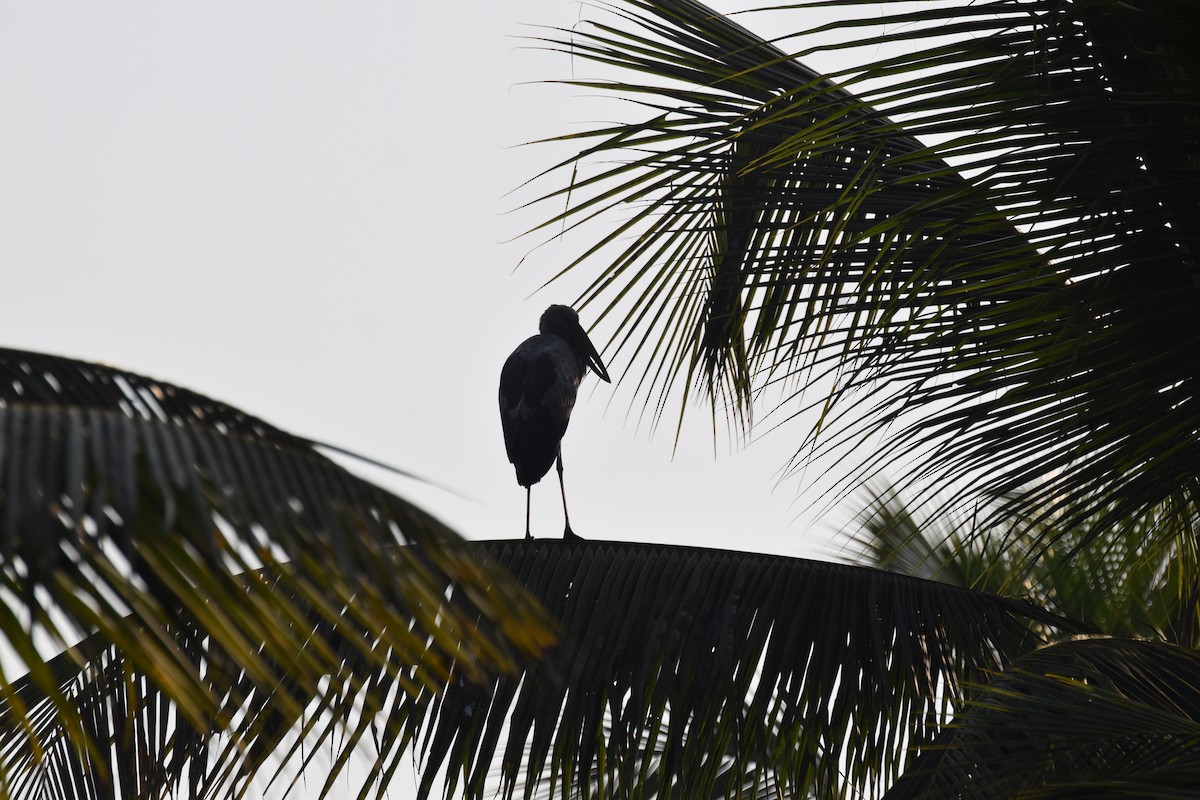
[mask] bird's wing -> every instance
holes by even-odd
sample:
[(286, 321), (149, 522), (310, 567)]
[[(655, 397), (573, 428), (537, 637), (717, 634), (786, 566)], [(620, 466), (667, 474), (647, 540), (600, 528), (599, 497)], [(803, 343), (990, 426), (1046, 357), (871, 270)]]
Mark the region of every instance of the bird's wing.
[(499, 403), (507, 453), (510, 462), (526, 470), (526, 477), (540, 478), (553, 462), (561, 437), (565, 433), (573, 405), (580, 372), (566, 346), (545, 337), (535, 336), (521, 345), (509, 358), (502, 369), (499, 394)]

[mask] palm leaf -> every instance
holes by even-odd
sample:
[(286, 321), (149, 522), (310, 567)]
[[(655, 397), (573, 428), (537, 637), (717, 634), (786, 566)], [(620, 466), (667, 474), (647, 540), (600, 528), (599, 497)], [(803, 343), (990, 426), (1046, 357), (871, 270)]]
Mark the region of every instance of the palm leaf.
[(862, 509), (843, 533), (854, 554), (853, 562), (898, 573), (999, 594), (1019, 595), (1027, 591), (1025, 552), (1015, 552), (1015, 541), (1026, 528), (1028, 522), (1020, 518), (1006, 518), (995, 528), (981, 528), (981, 521), (992, 518), (988, 510), (973, 507), (966, 511), (956, 508), (948, 512), (935, 503), (934, 509), (914, 508), (892, 485), (880, 482), (866, 486), (859, 493)]
[[(609, 360), (625, 350), (648, 406), (661, 412), (670, 393), (700, 386), (713, 402), (748, 413), (760, 388), (791, 387), (775, 411), (782, 420), (803, 415), (805, 386), (818, 385), (814, 421), (798, 454), (818, 439), (830, 448), (887, 433), (885, 450), (864, 460), (850, 478), (859, 479), (900, 455), (913, 464), (908, 476), (971, 478), (967, 492), (1000, 499), (1019, 486), (1038, 485), (1022, 509), (1069, 516), (1068, 524), (1096, 513), (1099, 497), (1115, 517), (1132, 517), (1176, 491), (1195, 492), (1200, 456), (1196, 312), (1200, 310), (1199, 125), (1196, 62), (1190, 56), (1198, 21), (1187, 2), (1115, 4), (1101, 0), (1010, 0), (903, 11), (826, 26), (851, 38), (860, 25), (885, 26), (904, 52), (827, 77), (804, 67), (803, 35), (791, 51), (766, 41), (693, 0), (626, 0), (608, 17), (550, 39), (552, 46), (622, 73), (621, 79), (579, 81), (645, 108), (643, 120), (565, 137), (587, 145), (562, 166), (583, 177), (545, 197), (572, 203), (546, 224), (607, 220), (603, 235), (568, 270), (603, 253), (605, 264), (579, 302), (599, 304), (614, 330)], [(853, 43), (869, 52), (886, 40), (868, 37)]]
[[(265, 769), (269, 782), (278, 783), (290, 757), (305, 747), (315, 753), (327, 749), (333, 764), (324, 778), (323, 797), (329, 792), (367, 729), (402, 742), (403, 730), (380, 731), (375, 725), (377, 713), (393, 693), (439, 692), (450, 667), (434, 642), (416, 626), (421, 615), (413, 614), (406, 629), (411, 639), (408, 653), (390, 647), (386, 639), (347, 638), (348, 625), (330, 626), (321, 610), (296, 595), (286, 598), (305, 612), (301, 630), (331, 648), (338, 665), (323, 680), (328, 688), (315, 693), (304, 678), (297, 680), (284, 664), (273, 664), (275, 682), (269, 686), (259, 682), (194, 621), (171, 631), (174, 643), (203, 665), (204, 688), (221, 701), (221, 710), (209, 727), (197, 726), (181, 713), (169, 694), (99, 633), (47, 661), (60, 693), (78, 715), (94, 747), (85, 750), (72, 738), (70, 720), (29, 674), (13, 683), (8, 700), (0, 709), (0, 774), (8, 777), (8, 796), (78, 798), (186, 796), (196, 798), (243, 796)], [(273, 583), (281, 594), (289, 591), (289, 583), (278, 579), (287, 569), (278, 566), (248, 579)], [(387, 781), (368, 781), (361, 791), (386, 792)], [(398, 764), (391, 763), (374, 777), (391, 774)], [(392, 751), (393, 763), (402, 758), (403, 745)], [(415, 661), (409, 653), (423, 651), (423, 656)]]
[(1100, 638), (1068, 641), (1046, 647), (1019, 660), (976, 695), (934, 748), (922, 755), (884, 798), (976, 798), (1127, 797), (1200, 798), (1200, 652), (1148, 641)]
[(480, 544), (487, 554), (527, 586), (560, 623), (561, 640), (547, 658), (517, 676), (502, 676), (490, 684), (451, 683), (444, 694), (402, 697), (390, 717), (415, 740), (424, 728), (422, 797), (432, 793), (439, 770), (446, 770), (445, 796), (485, 797), (490, 765), (501, 762), (503, 797), (512, 797), (520, 780), (527, 798), (539, 787), (561, 797), (708, 797), (721, 785), (734, 797), (752, 798), (768, 773), (782, 796), (847, 796), (895, 776), (895, 753), (904, 745), (928, 742), (962, 697), (961, 684), (1004, 666), (1038, 640), (1038, 631), (1075, 629), (1073, 624), (1026, 603), (873, 570), (799, 559), (692, 548), (593, 542), (522, 541)]
[[(509, 570), (557, 618), (561, 641), (542, 662), (482, 684), (456, 678), (349, 710), (312, 705), (302, 717), (263, 714), (264, 697), (236, 670), (222, 674), (230, 708), (249, 708), (251, 723), (233, 733), (236, 746), (214, 747), (217, 729), (198, 730), (160, 710), (165, 700), (152, 683), (127, 673), (119, 693), (107, 682), (114, 655), (99, 638), (51, 661), (64, 694), (82, 705), (127, 786), (161, 785), (160, 763), (197, 797), (224, 796), (248, 750), (260, 757), (293, 755), (335, 726), (347, 733), (331, 754), (336, 766), (322, 788), (327, 793), (350, 750), (367, 736), (378, 751), (362, 793), (383, 793), (406, 751), (415, 747), (423, 759), (422, 797), (434, 792), (435, 775), (446, 769), (446, 796), (488, 797), (490, 768), (499, 760), (503, 795), (510, 798), (520, 785), (524, 796), (644, 797), (757, 796), (847, 796), (895, 777), (901, 747), (930, 741), (963, 698), (962, 684), (1003, 668), (1052, 630), (1078, 630), (1078, 626), (1027, 603), (863, 568), (781, 557), (667, 546), (523, 541), (473, 544), (478, 560)], [(15, 730), (6, 727), (0, 745), (10, 772), (29, 776), (14, 797), (35, 796), (48, 785), (67, 797), (104, 797), (103, 791), (76, 776), (89, 775), (63, 732), (63, 716), (28, 678), (15, 688), (49, 754), (36, 761)], [(341, 670), (369, 686), (380, 674), (359, 668)], [(290, 748), (278, 749), (290, 729), (300, 734)]]
[(1052, 611), (1091, 624), (1095, 630), (1114, 636), (1151, 637), (1190, 647), (1197, 639), (1197, 600), (1194, 579), (1197, 507), (1185, 497), (1175, 498), (1136, 517), (1098, 527), (1102, 514), (1065, 529), (1053, 518), (1040, 525), (1012, 515), (989, 525), (984, 523), (997, 517), (986, 508), (956, 509), (951, 512), (912, 509), (891, 487), (883, 486), (863, 491), (865, 507), (848, 533), (851, 544), (862, 552), (861, 563), (897, 572), (1009, 596), (1023, 596)]
[[(669, 762), (667, 757), (672, 745), (665, 730), (650, 731), (642, 753), (644, 764), (632, 771), (637, 780), (636, 788), (619, 784), (621, 777), (620, 770), (611, 775), (599, 763), (593, 767), (588, 788), (585, 792), (590, 796), (628, 797), (638, 794), (646, 798), (658, 797), (663, 791), (664, 783), (670, 783), (670, 776), (665, 774)], [(783, 797), (812, 797), (812, 794), (790, 795), (782, 791), (776, 779), (773, 764), (760, 764), (752, 771), (746, 770), (739, 760), (738, 742), (730, 739), (720, 763), (704, 797), (713, 800), (735, 797), (751, 800), (776, 800)], [(543, 782), (532, 786), (532, 800), (554, 800), (556, 795), (555, 787)], [(525, 796), (528, 783), (519, 777), (513, 785), (514, 796)], [(599, 735), (605, 740), (612, 737), (611, 716), (605, 713), (604, 730)], [(743, 713), (749, 714), (751, 710), (747, 705)]]
[[(10, 350), (0, 350), (0, 597), (0, 631), (30, 673), (19, 691), (6, 676), (0, 683), (7, 736), (24, 736), (34, 762), (44, 755), (37, 731), (47, 709), (30, 703), (30, 690), (50, 703), (66, 738), (82, 758), (103, 774), (109, 729), (96, 741), (96, 712), (63, 692), (63, 661), (46, 662), (43, 650), (94, 632), (120, 656), (95, 679), (108, 682), (95, 701), (108, 704), (128, 692), (162, 695), (182, 725), (197, 731), (222, 730), (232, 722), (222, 674), (241, 676), (242, 694), (261, 693), (266, 713), (293, 720), (315, 699), (341, 712), (356, 702), (356, 676), (382, 675), (376, 694), (444, 680), (450, 669), (476, 680), (496, 669), (508, 669), (549, 642), (539, 610), (502, 573), (479, 565), (452, 532), (407, 502), (352, 475), (300, 440), (236, 409), (186, 390), (105, 366)], [(290, 558), (289, 567), (249, 580), (243, 573)], [(361, 661), (347, 673), (348, 649)]]

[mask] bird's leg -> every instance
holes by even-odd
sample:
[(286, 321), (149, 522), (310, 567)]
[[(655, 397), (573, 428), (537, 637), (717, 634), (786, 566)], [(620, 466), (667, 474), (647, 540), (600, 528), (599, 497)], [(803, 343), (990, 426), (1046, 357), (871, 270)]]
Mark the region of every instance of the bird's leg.
[(533, 539), (530, 530), (530, 515), (531, 493), (531, 486), (527, 488), (527, 503), (526, 526), (525, 539)]
[(565, 495), (565, 487), (563, 481), (563, 465), (561, 455), (561, 444), (560, 444), (556, 461), (556, 466), (559, 479), (564, 511), (565, 528), (564, 533), (564, 539), (571, 539), (580, 540), (583, 539), (572, 531), (570, 524)]

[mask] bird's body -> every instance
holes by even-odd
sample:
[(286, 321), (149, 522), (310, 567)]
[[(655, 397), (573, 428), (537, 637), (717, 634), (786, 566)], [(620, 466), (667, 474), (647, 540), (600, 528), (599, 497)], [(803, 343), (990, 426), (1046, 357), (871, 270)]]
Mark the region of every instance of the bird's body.
[(561, 438), (565, 433), (586, 365), (561, 337), (540, 334), (529, 338), (518, 347), (506, 362), (501, 374), (500, 391), (503, 429), (509, 461), (515, 466), (518, 484), (528, 488), (546, 475), (557, 457)]
[[(549, 308), (542, 316), (539, 327), (540, 333), (524, 341), (507, 359), (501, 373), (499, 400), (501, 419), (508, 459), (514, 465), (518, 483), (527, 489), (526, 537), (530, 536), (528, 503), (530, 487), (541, 480), (557, 461), (561, 487), (562, 475), (561, 440), (566, 431), (581, 380), (590, 366), (604, 381), (610, 380), (597, 352), (580, 325), (576, 313), (569, 307), (557, 305)], [(564, 515), (566, 519), (565, 536), (574, 536), (566, 514), (565, 488), (563, 492)]]

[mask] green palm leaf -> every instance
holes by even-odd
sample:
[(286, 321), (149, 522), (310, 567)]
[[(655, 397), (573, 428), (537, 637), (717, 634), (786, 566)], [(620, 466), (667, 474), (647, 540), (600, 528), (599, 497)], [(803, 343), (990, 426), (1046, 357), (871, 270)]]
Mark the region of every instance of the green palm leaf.
[[(297, 627), (331, 648), (336, 664), (324, 678), (325, 689), (314, 691), (306, 676), (294, 677), (286, 664), (273, 664), (274, 683), (264, 686), (195, 622), (172, 630), (173, 641), (203, 666), (203, 687), (222, 702), (219, 712), (207, 726), (198, 726), (183, 716), (169, 694), (99, 633), (47, 661), (61, 695), (79, 718), (94, 748), (85, 750), (71, 737), (71, 719), (30, 675), (14, 682), (0, 713), (0, 771), (10, 781), (7, 796), (77, 798), (185, 796), (199, 798), (242, 796), (265, 770), (269, 782), (278, 783), (291, 758), (303, 753), (327, 753), (333, 764), (319, 785), (322, 796), (329, 793), (364, 734), (383, 735), (395, 745), (388, 761), (361, 790), (383, 793), (408, 744), (401, 729), (378, 726), (379, 712), (395, 693), (440, 692), (451, 665), (434, 642), (416, 626), (420, 615), (414, 614), (406, 628), (411, 638), (407, 653), (390, 646), (384, 638), (348, 637), (349, 625), (330, 626), (320, 610), (295, 595), (286, 599), (304, 611), (305, 624)], [(249, 579), (272, 582), (280, 593), (288, 593), (288, 583), (277, 579), (287, 569), (277, 568)]]
[[(0, 597), (0, 632), (30, 673), (20, 690), (6, 676), (0, 684), (6, 736), (24, 737), (34, 763), (45, 755), (39, 729), (49, 702), (63, 735), (105, 782), (106, 748), (118, 746), (87, 704), (81, 710), (64, 691), (63, 670), (79, 653), (47, 663), (46, 646), (62, 646), (93, 632), (120, 657), (95, 677), (107, 682), (95, 697), (102, 705), (133, 691), (168, 699), (181, 730), (221, 730), (230, 725), (229, 688), (264, 698), (262, 715), (294, 720), (314, 699), (339, 712), (353, 707), (361, 688), (360, 676), (378, 675), (375, 695), (414, 690), (444, 680), (451, 669), (474, 680), (514, 665), (549, 642), (540, 610), (500, 572), (480, 565), (448, 529), (410, 504), (356, 477), (317, 452), (313, 445), (229, 406), (174, 386), (103, 366), (13, 350), (0, 350)], [(288, 568), (249, 572), (288, 559)]]
[[(610, 16), (558, 38), (550, 45), (623, 73), (622, 79), (583, 81), (646, 109), (642, 120), (563, 138), (585, 141), (583, 177), (547, 197), (572, 203), (546, 224), (611, 221), (571, 270), (602, 253), (607, 260), (580, 301), (599, 305), (615, 330), (612, 349), (626, 354), (649, 406), (662, 412), (671, 392), (701, 387), (714, 403), (748, 412), (759, 388), (778, 385), (792, 390), (775, 412), (787, 420), (811, 403), (821, 410), (798, 453), (818, 439), (830, 449), (886, 432), (886, 449), (864, 460), (852, 477), (860, 479), (891, 459), (921, 453), (909, 477), (957, 478), (988, 499), (1036, 483), (1021, 509), (1082, 519), (1097, 512), (1100, 497), (1114, 518), (1131, 517), (1178, 491), (1195, 492), (1200, 458), (1196, 314), (1200, 309), (1200, 216), (1200, 115), (1197, 109), (1196, 18), (1187, 2), (1114, 3), (1097, 0), (1011, 0), (912, 10), (831, 25), (851, 39), (860, 24), (883, 25), (905, 44), (903, 53), (825, 78), (804, 66), (803, 36), (787, 51), (691, 0), (626, 0)], [(804, 399), (804, 388), (816, 383), (820, 397)]]
[(1200, 708), (1200, 652), (1160, 643), (1117, 639), (1082, 639), (1055, 644), (1025, 656), (976, 694), (935, 747), (927, 750), (885, 796), (889, 800), (913, 798), (992, 798), (1114, 797), (1194, 798), (1200, 796)]
[[(1103, 512), (1066, 529), (1053, 518), (1037, 525), (1019, 516), (1002, 517), (982, 507), (945, 511), (912, 509), (892, 487), (883, 486), (862, 492), (865, 508), (847, 533), (852, 545), (862, 553), (861, 563), (910, 575), (1000, 594), (1025, 597), (1050, 610), (1086, 622), (1108, 635), (1155, 638), (1191, 647), (1197, 640), (1197, 601), (1194, 575), (1197, 508), (1184, 494), (1131, 519), (1113, 520)], [(1102, 527), (1096, 524), (1102, 519), (1110, 520)]]

